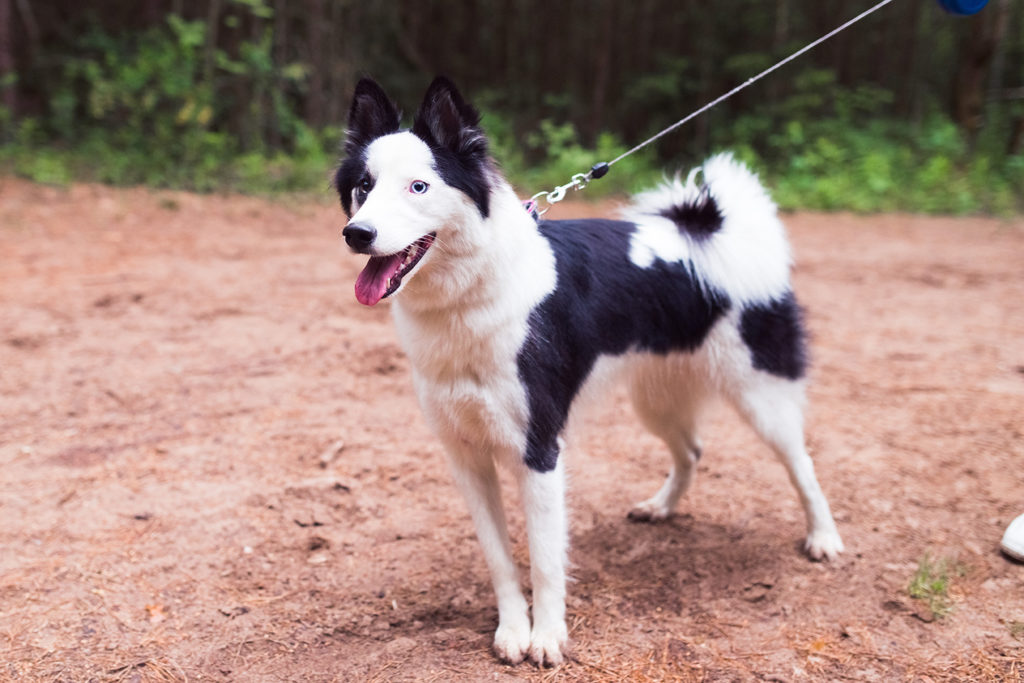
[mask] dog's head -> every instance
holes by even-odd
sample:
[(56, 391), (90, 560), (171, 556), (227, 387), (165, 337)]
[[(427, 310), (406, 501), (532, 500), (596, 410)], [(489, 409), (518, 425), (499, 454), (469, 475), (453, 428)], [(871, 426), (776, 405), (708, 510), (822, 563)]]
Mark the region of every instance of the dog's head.
[(457, 239), (456, 231), (488, 217), (492, 172), (485, 138), (479, 126), (479, 113), (463, 99), (451, 81), (439, 77), (430, 85), (410, 130), (400, 130), (401, 113), (379, 85), (367, 78), (357, 83), (349, 116), (344, 158), (336, 174), (335, 183), (343, 209), (350, 219), (342, 232), (351, 250), (371, 257), (355, 283), (356, 297), (362, 303), (370, 306), (402, 289), (403, 283), (429, 264), (439, 250)]

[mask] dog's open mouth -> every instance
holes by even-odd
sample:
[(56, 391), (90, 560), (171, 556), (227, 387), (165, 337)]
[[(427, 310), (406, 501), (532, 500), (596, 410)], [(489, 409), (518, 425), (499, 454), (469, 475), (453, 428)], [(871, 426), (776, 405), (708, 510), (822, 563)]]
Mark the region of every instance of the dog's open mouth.
[(431, 233), (421, 238), (402, 251), (391, 255), (371, 257), (357, 279), (355, 286), (356, 299), (364, 305), (371, 306), (395, 292), (400, 286), (403, 277), (411, 271), (422, 258), (434, 241), (437, 233)]

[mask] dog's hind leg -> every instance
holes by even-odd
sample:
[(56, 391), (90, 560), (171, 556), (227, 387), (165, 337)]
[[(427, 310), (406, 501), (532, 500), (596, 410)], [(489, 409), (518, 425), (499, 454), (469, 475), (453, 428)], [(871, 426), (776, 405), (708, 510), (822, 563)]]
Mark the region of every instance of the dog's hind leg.
[[(700, 399), (696, 393), (685, 394), (680, 391), (669, 391), (673, 396), (662, 396), (667, 387), (653, 385), (638, 376), (630, 385), (630, 394), (637, 414), (646, 427), (666, 443), (672, 458), (672, 468), (664, 483), (654, 496), (635, 505), (628, 514), (629, 519), (636, 521), (660, 521), (668, 518), (674, 511), (679, 499), (688, 488), (701, 453), (700, 441), (696, 434), (696, 421)], [(685, 386), (680, 383), (674, 386)]]
[(530, 646), (530, 623), (527, 603), (523, 595), (517, 570), (513, 556), (501, 497), (500, 484), (494, 462), (490, 456), (478, 457), (455, 454), (450, 458), (451, 469), (457, 485), (466, 499), (491, 575), (499, 613), (499, 622), (493, 645), (495, 653), (501, 660), (511, 663), (519, 663), (527, 656)]
[(803, 383), (754, 372), (732, 398), (740, 412), (763, 439), (771, 446), (786, 468), (790, 478), (799, 495), (807, 518), (808, 534), (804, 548), (812, 559), (835, 559), (844, 548), (828, 504), (816, 477), (812, 460), (806, 450), (803, 429)]
[(520, 472), (520, 488), (529, 542), (533, 596), (533, 627), (530, 639), (530, 657), (540, 666), (561, 664), (568, 637), (565, 616), (566, 574), (568, 539), (568, 522), (565, 501), (565, 485), (564, 466), (559, 456), (554, 470), (543, 472), (524, 467)]

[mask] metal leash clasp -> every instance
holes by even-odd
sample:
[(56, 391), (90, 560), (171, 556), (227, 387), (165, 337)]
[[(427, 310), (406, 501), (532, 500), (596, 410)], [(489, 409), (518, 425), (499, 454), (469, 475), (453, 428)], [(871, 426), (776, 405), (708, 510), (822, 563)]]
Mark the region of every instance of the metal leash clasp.
[(543, 198), (547, 205), (543, 210), (537, 210), (538, 215), (542, 215), (548, 211), (552, 205), (563, 200), (568, 190), (571, 189), (578, 191), (584, 189), (590, 181), (590, 173), (576, 173), (572, 178), (570, 182), (564, 185), (558, 186), (549, 191), (541, 191), (532, 196), (530, 200), (539, 204), (539, 199)]

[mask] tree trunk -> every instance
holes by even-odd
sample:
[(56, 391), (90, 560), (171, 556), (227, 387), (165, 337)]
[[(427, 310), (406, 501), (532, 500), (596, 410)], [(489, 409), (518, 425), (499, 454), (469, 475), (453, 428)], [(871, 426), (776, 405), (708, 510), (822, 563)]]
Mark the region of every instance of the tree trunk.
[(605, 124), (604, 117), (611, 66), (612, 38), (614, 13), (619, 4), (616, 0), (606, 0), (597, 6), (596, 11), (603, 15), (601, 19), (601, 35), (596, 45), (592, 45), (592, 52), (596, 52), (596, 64), (594, 64), (594, 74), (588, 135), (590, 144), (594, 143)]
[(12, 23), (13, 16), (11, 0), (0, 0), (0, 93), (2, 97), (1, 102), (11, 115), (15, 115), (17, 108), (17, 87), (16, 82), (5, 82), (9, 79), (13, 79), (15, 75), (14, 50), (13, 42), (14, 30)]
[(913, 113), (920, 79), (918, 66), (921, 29), (919, 24), (921, 3), (913, 2), (908, 5), (909, 16), (902, 23), (902, 38), (900, 42), (904, 47), (904, 57), (901, 61), (902, 67), (899, 79), (890, 79), (888, 83), (890, 89), (895, 91), (895, 110), (905, 117), (909, 117)]
[(271, 56), (273, 63), (273, 71), (270, 77), (272, 81), (270, 85), (272, 90), (267, 96), (268, 102), (268, 109), (266, 115), (266, 137), (272, 149), (278, 150), (283, 147), (283, 134), (284, 122), (279, 114), (278, 105), (287, 103), (289, 87), (282, 71), (288, 60), (288, 5), (286, 0), (276, 0), (274, 7), (271, 42)]
[(1015, 119), (1012, 130), (1007, 150), (1009, 155), (1015, 155), (1024, 152), (1024, 116), (1020, 116)]
[(1002, 86), (1005, 69), (1006, 53), (1012, 41), (1004, 39), (1009, 21), (1010, 9), (1010, 0), (1000, 0), (999, 12), (1003, 13), (1003, 19), (1002, 34), (994, 49), (994, 55), (987, 86), (988, 94), (990, 101), (993, 96)]
[(207, 32), (203, 55), (203, 80), (205, 85), (212, 89), (214, 84), (215, 57), (219, 33), (221, 0), (210, 0), (206, 20)]
[(952, 109), (954, 120), (968, 133), (969, 139), (973, 142), (983, 122), (986, 86), (989, 72), (998, 45), (1004, 38), (1009, 12), (1009, 4), (1001, 2), (988, 10), (971, 17), (969, 29), (961, 44), (960, 55), (954, 86)]
[(306, 109), (305, 122), (315, 128), (320, 128), (325, 124), (324, 89), (324, 74), (329, 67), (324, 57), (323, 34), (323, 27), (327, 21), (324, 5), (324, 0), (310, 0), (310, 15), (306, 20), (307, 38), (307, 58), (310, 68), (309, 91), (305, 99)]
[[(774, 31), (772, 45), (772, 57), (777, 59), (784, 54), (790, 38), (790, 0), (776, 0), (774, 18)], [(782, 79), (772, 79), (767, 86), (768, 99), (770, 103), (777, 104), (781, 98), (783, 83)]]

